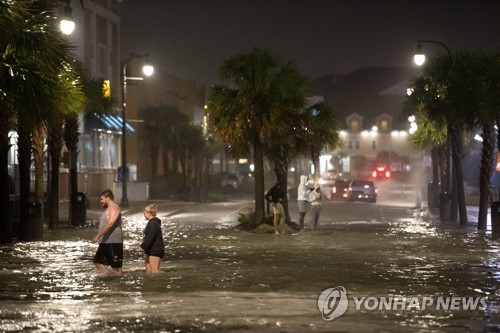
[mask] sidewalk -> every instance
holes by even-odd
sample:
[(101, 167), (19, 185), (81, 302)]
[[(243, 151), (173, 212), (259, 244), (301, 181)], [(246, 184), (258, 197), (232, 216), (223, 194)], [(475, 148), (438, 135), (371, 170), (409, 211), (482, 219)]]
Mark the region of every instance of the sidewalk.
[[(479, 209), (479, 194), (476, 193), (465, 196), (466, 203), (468, 227), (475, 229), (477, 229)], [(431, 209), (427, 207), (426, 202), (422, 205), (426, 208), (427, 213), (429, 217), (437, 222), (441, 222), (440, 217), (439, 207)], [(491, 231), (491, 202), (488, 205), (487, 230)], [(449, 223), (454, 223), (453, 221)]]
[[(155, 203), (159, 205), (163, 214), (168, 216), (173, 214), (184, 207), (196, 204), (197, 203), (191, 202), (168, 200), (151, 200), (149, 201), (131, 201), (128, 208), (122, 210), (122, 214), (136, 214), (142, 212), (144, 207), (151, 203)], [(477, 223), (477, 217), (479, 202), (479, 194), (473, 194), (466, 196), (466, 203), (468, 212), (469, 222), (473, 223)], [(95, 200), (90, 200), (88, 207), (86, 210), (86, 222), (99, 220), (103, 213), (103, 209), (98, 202), (96, 198)], [(69, 224), (69, 200), (60, 200), (59, 215), (62, 226), (65, 222)], [(428, 212), (436, 218), (439, 218), (439, 211), (435, 212)]]
[[(159, 206), (162, 212), (162, 215), (171, 215), (186, 206), (193, 205), (193, 202), (189, 202), (169, 200), (157, 200), (153, 201), (133, 201), (129, 202), (129, 207), (125, 209), (122, 209), (122, 214), (134, 214), (141, 213), (148, 204), (155, 203)], [(104, 209), (97, 204), (94, 204), (86, 209), (86, 221), (98, 221), (101, 217), (104, 211)], [(62, 200), (59, 204), (59, 219), (62, 225), (67, 224), (69, 225), (69, 200)]]

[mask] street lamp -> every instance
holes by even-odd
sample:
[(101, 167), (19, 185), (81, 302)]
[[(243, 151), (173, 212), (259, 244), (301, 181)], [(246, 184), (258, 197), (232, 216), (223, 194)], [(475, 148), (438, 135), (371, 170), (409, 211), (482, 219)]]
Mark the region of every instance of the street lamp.
[(417, 46), (417, 50), (414, 56), (414, 61), (416, 65), (421, 66), (425, 62), (426, 58), (425, 53), (424, 55), (423, 50), (422, 43), (428, 43), (437, 44), (445, 48), (448, 53), (448, 54), (451, 58), (451, 53), (449, 49), (446, 45), (441, 42), (433, 40), (423, 40), (419, 39), (418, 42)]
[[(438, 197), (437, 194), (440, 189), (437, 178), (437, 174), (435, 164), (433, 163), (433, 181), (428, 184), (428, 203), (429, 207), (435, 207), (439, 204), (441, 221), (445, 221), (449, 220), (450, 210), (448, 206), (450, 202), (450, 199), (448, 195), (450, 187), (451, 179), (451, 142), (449, 131), (446, 145), (447, 145), (446, 149), (447, 153), (446, 160), (446, 164), (447, 170), (446, 175), (446, 179), (441, 181), (446, 181), (446, 185), (445, 192), (441, 192)], [(414, 56), (414, 60), (417, 65), (420, 66), (425, 62), (425, 55), (422, 50), (422, 43), (428, 43), (440, 45), (442, 47), (446, 50), (450, 59), (453, 57), (450, 50), (443, 42), (432, 40), (424, 40), (418, 39), (417, 51)], [(435, 149), (433, 152), (433, 162), (436, 161)]]
[(59, 27), (62, 33), (66, 35), (68, 35), (72, 34), (75, 28), (75, 22), (72, 16), (72, 9), (70, 6), (70, 0), (66, 0), (66, 5), (64, 9), (64, 13), (60, 22)]
[(133, 77), (127, 76), (127, 64), (132, 60), (138, 58), (146, 58), (146, 62), (143, 68), (143, 74), (147, 76), (151, 76), (154, 71), (154, 67), (148, 64), (148, 60), (149, 54), (136, 55), (132, 55), (123, 63), (122, 79), (122, 196), (120, 204), (122, 207), (127, 208), (129, 205), (127, 194), (127, 183), (128, 177), (127, 166), (127, 162), (126, 155), (127, 157), (126, 144), (126, 99), (127, 89), (126, 90), (127, 80), (143, 80), (143, 77)]

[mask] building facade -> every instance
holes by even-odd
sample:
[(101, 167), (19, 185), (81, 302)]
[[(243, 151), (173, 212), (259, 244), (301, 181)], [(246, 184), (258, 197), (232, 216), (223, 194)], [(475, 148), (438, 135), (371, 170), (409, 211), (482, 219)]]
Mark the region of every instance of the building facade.
[(410, 81), (415, 75), (412, 69), (398, 68), (363, 68), (342, 77), (330, 75), (321, 77), (314, 82), (314, 92), (328, 102), (339, 117), (341, 146), (337, 150), (330, 152), (324, 152), (326, 157), (322, 157), (321, 173), (331, 169), (355, 176), (368, 176), (375, 167), (383, 166), (394, 172), (408, 172), (416, 168), (420, 168), (422, 163), (421, 153), (411, 148), (408, 143), (409, 129), (408, 115), (411, 111), (404, 111), (409, 106), (405, 105), (407, 89), (410, 85)]
[[(75, 22), (75, 31), (66, 37), (74, 46), (72, 52), (75, 59), (82, 63), (85, 71), (89, 78), (98, 83), (105, 82), (111, 94), (111, 109), (104, 115), (88, 109), (80, 113), (79, 143), (78, 150), (78, 191), (85, 192), (89, 198), (95, 199), (104, 188), (117, 189), (117, 172), (122, 163), (122, 81), (123, 61), (120, 50), (120, 4), (120, 0), (93, 0), (95, 1), (70, 2), (71, 14)], [(205, 88), (190, 80), (183, 80), (165, 72), (159, 68), (155, 68), (155, 75), (147, 80), (127, 82), (127, 164), (130, 169), (130, 182), (149, 182), (150, 160), (143, 136), (148, 134), (144, 132), (140, 111), (144, 107), (158, 105), (166, 105), (175, 107), (188, 116), (192, 122), (203, 122), (205, 98)], [(63, 147), (63, 156), (60, 172), (60, 184), (59, 193), (62, 200), (69, 199), (69, 164)], [(9, 167), (14, 180), (18, 179), (17, 166), (17, 135), (13, 131), (10, 135), (12, 147), (9, 153)], [(127, 64), (127, 76), (140, 76), (141, 59), (135, 59)], [(61, 2), (58, 9), (61, 17), (68, 3)], [(143, 50), (148, 53), (155, 50)]]

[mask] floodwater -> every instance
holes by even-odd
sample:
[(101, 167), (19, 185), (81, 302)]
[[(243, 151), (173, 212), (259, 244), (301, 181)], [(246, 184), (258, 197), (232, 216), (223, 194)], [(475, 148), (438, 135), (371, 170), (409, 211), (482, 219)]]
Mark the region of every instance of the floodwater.
[[(167, 253), (159, 274), (144, 274), (142, 255), (135, 250), (141, 241), (144, 222), (141, 214), (125, 215), (124, 228), (126, 234), (124, 276), (96, 275), (91, 261), (97, 246), (87, 241), (97, 230), (96, 220), (83, 228), (46, 231), (44, 241), (0, 246), (0, 332), (55, 332), (336, 332), (500, 332), (499, 282), (500, 278), (500, 240), (475, 230), (439, 226), (422, 215), (420, 210), (359, 204), (328, 204), (324, 205), (321, 231), (285, 236), (259, 235), (233, 229), (235, 216), (214, 218), (211, 223), (203, 223), (209, 215), (198, 213), (194, 205), (183, 213), (162, 217)], [(427, 298), (452, 297), (485, 297), (487, 308), (443, 310), (434, 307), (373, 309), (374, 300), (384, 297)], [(324, 320), (318, 308), (318, 296), (326, 289), (340, 286), (346, 289), (349, 302), (347, 313), (333, 320)], [(375, 209), (379, 216), (372, 219), (347, 219), (342, 216), (342, 210)], [(372, 303), (357, 309), (353, 297), (371, 297)], [(328, 219), (330, 208), (338, 215)]]

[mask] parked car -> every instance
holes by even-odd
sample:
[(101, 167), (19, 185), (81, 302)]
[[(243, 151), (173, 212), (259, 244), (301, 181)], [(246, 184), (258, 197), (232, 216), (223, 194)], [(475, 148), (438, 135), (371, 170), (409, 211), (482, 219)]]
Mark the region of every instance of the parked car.
[(372, 177), (378, 179), (389, 179), (391, 175), (391, 172), (384, 167), (379, 167), (372, 171)]
[(377, 198), (378, 190), (372, 181), (362, 180), (352, 180), (349, 185), (347, 192), (347, 201), (353, 201), (358, 200), (363, 201), (376, 202)]
[(350, 181), (349, 179), (337, 179), (334, 183), (331, 188), (330, 197), (330, 199), (343, 199), (347, 198), (347, 192), (349, 187)]
[(233, 173), (228, 173), (230, 174), (224, 174), (221, 182), (221, 186), (224, 187), (228, 188), (237, 189), (240, 187), (241, 183), (241, 182), (237, 175)]

